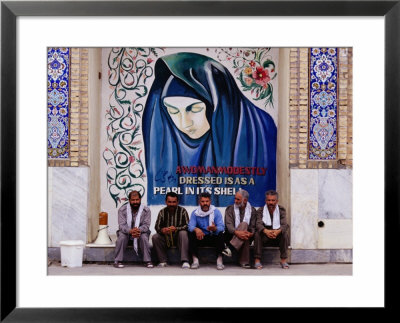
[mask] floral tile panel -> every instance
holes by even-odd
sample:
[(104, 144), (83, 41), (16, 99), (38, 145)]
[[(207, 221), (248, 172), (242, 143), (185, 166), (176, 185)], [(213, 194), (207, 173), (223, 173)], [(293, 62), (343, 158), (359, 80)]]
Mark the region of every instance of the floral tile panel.
[(48, 108), (47, 112), (48, 124), (48, 158), (53, 159), (65, 159), (69, 158), (69, 89), (70, 85), (69, 81), (70, 65), (70, 48), (49, 48), (48, 51), (47, 61), (48, 73), (48, 83), (47, 87), (48, 91)]
[(337, 48), (310, 48), (310, 97), (309, 140), (309, 160), (335, 160), (337, 157), (337, 86), (338, 73), (337, 69), (338, 63)]

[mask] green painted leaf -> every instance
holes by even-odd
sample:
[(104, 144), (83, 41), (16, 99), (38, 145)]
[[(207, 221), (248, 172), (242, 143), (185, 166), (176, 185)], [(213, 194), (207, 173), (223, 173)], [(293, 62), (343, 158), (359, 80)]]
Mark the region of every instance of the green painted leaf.
[(243, 76), (243, 72), (241, 72), (238, 78), (239, 79), (242, 86), (243, 86), (243, 90), (246, 91), (251, 90), (252, 86), (246, 85), (248, 84), (244, 81)]
[(148, 92), (147, 87), (145, 86), (140, 86), (136, 88), (137, 91), (135, 93), (139, 98), (145, 96)]
[(125, 104), (130, 105), (131, 103), (131, 101), (129, 100), (119, 100), (117, 101), (121, 104)]
[(263, 62), (263, 67), (266, 68), (272, 65), (274, 69), (275, 67), (275, 66), (274, 62), (270, 60), (267, 60)]

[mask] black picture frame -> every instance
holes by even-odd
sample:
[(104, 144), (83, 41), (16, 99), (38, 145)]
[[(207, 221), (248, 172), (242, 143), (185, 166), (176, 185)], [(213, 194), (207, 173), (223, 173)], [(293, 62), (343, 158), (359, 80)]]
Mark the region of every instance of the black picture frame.
[[(1, 318), (3, 322), (125, 322), (172, 321), (176, 322), (197, 321), (236, 321), (242, 309), (216, 308), (207, 310), (207, 317), (204, 313), (205, 309), (187, 308), (118, 308), (16, 308), (17, 267), (16, 260), (16, 220), (17, 162), (16, 145), (17, 141), (16, 104), (16, 19), (20, 16), (384, 16), (385, 20), (385, 151), (384, 155), (385, 175), (384, 181), (385, 197), (385, 310), (391, 310), (395, 305), (393, 301), (395, 289), (399, 284), (393, 261), (397, 250), (393, 237), (398, 237), (399, 229), (399, 205), (400, 197), (398, 185), (400, 180), (399, 167), (399, 121), (400, 77), (400, 7), (399, 0), (393, 1), (270, 1), (266, 0), (252, 1), (96, 1), (95, 6), (93, 1), (1, 1), (1, 8), (1, 164)], [(264, 314), (263, 309), (252, 309), (252, 318)]]

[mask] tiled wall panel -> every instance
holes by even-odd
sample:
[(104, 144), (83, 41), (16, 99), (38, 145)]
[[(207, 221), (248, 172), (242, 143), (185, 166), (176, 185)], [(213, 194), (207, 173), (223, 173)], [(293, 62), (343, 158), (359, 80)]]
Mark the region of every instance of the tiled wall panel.
[(48, 65), (48, 108), (47, 112), (48, 120), (48, 158), (53, 159), (65, 159), (69, 158), (69, 119), (70, 83), (69, 79), (70, 71), (70, 48), (49, 48), (47, 57)]
[(337, 103), (338, 75), (338, 52), (337, 48), (310, 48), (310, 96), (309, 101), (310, 105), (309, 126), (309, 154), (308, 158), (312, 160), (333, 160), (337, 158), (337, 118), (338, 114)]

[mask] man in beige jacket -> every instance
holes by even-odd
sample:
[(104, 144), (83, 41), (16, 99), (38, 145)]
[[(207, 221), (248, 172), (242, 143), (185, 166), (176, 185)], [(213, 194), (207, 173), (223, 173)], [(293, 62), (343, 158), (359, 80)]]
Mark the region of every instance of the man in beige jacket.
[(239, 263), (241, 267), (247, 269), (251, 268), (250, 263), (250, 245), (254, 236), (257, 213), (254, 207), (252, 207), (248, 201), (249, 195), (247, 191), (243, 190), (239, 190), (235, 195), (234, 205), (228, 206), (225, 211), (225, 242), (237, 250), (239, 254)]

